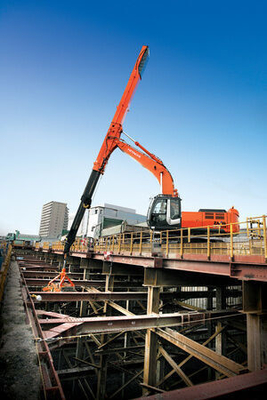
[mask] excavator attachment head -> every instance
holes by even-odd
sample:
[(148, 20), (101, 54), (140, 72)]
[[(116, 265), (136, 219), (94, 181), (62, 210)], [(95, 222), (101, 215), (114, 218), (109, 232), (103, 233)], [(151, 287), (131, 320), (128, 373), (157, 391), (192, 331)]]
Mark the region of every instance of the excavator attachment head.
[(75, 286), (71, 279), (67, 276), (65, 267), (63, 267), (61, 272), (54, 278), (49, 282), (47, 286), (42, 289), (43, 291), (48, 292), (52, 292), (71, 291), (75, 291)]
[[(138, 66), (138, 70), (141, 80), (143, 75), (143, 74), (145, 70), (147, 63), (149, 59), (150, 54), (149, 47), (147, 46), (143, 46), (144, 48), (144, 50), (142, 54), (141, 55), (141, 59)], [(139, 61), (138, 59), (137, 63)]]

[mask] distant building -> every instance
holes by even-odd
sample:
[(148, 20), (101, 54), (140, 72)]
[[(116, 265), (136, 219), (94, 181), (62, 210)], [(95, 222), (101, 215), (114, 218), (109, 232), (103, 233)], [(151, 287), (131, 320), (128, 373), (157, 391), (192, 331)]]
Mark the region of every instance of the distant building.
[[(104, 206), (95, 206), (89, 209), (88, 214), (84, 217), (77, 235), (85, 235), (89, 237), (97, 238), (100, 236), (103, 229), (118, 225), (125, 221), (128, 225), (135, 225), (146, 221), (146, 216), (136, 213), (136, 210), (129, 208), (119, 206), (105, 203)], [(72, 221), (70, 221), (69, 228), (70, 228)]]
[(68, 215), (69, 211), (66, 203), (57, 202), (52, 200), (51, 202), (44, 204), (42, 208), (41, 223), (40, 222), (39, 236), (44, 237), (55, 238), (62, 233), (62, 230), (67, 229), (68, 225)]

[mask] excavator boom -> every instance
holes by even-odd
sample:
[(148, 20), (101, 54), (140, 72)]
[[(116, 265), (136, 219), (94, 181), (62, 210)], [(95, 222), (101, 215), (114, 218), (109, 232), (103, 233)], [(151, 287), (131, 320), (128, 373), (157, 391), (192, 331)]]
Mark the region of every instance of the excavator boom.
[(140, 81), (149, 57), (149, 50), (148, 46), (143, 46), (140, 52), (121, 99), (111, 123), (96, 160), (92, 171), (81, 198), (81, 201), (69, 232), (64, 246), (64, 252), (65, 258), (69, 252), (70, 248), (74, 241), (86, 209), (90, 207), (93, 195), (100, 177), (104, 173), (108, 160), (110, 156), (117, 146), (117, 141), (120, 137), (122, 132), (122, 125), (130, 105), (131, 100)]
[(142, 152), (132, 146), (121, 139), (117, 139), (117, 147), (134, 159), (155, 176), (159, 183), (162, 189), (162, 194), (169, 195), (173, 197), (177, 197), (178, 195), (177, 191), (174, 187), (174, 183), (171, 174), (168, 170), (164, 165), (162, 161), (151, 153), (149, 152), (142, 146), (137, 142), (134, 143), (146, 153)]

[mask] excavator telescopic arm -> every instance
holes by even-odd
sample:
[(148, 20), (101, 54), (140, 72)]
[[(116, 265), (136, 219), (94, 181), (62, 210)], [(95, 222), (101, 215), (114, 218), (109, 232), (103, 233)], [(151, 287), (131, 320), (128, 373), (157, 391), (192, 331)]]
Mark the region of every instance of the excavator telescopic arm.
[(86, 209), (90, 207), (93, 195), (100, 177), (104, 172), (110, 156), (117, 146), (117, 144), (123, 130), (122, 125), (130, 105), (131, 100), (142, 77), (149, 55), (149, 50), (148, 46), (143, 46), (140, 52), (124, 92), (111, 123), (94, 165), (90, 176), (82, 196), (80, 204), (75, 216), (64, 246), (64, 251), (65, 259), (74, 241)]
[(123, 130), (122, 125), (124, 121), (127, 112), (128, 112), (131, 100), (142, 77), (142, 74), (145, 68), (149, 55), (149, 50), (148, 46), (143, 46), (134, 67), (124, 92), (115, 114), (109, 128), (100, 150), (96, 160), (92, 169), (103, 174), (107, 163), (110, 156), (117, 146), (116, 145), (116, 140), (120, 137)]

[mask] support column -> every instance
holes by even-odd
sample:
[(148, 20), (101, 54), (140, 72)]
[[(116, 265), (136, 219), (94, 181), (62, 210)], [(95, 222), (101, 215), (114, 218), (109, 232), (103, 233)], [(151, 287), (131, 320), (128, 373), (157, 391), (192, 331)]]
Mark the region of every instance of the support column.
[[(83, 338), (77, 338), (76, 349), (75, 353), (75, 357), (81, 359), (81, 361), (84, 357), (83, 356)], [(77, 383), (76, 379), (73, 380), (72, 389), (72, 393), (73, 397), (75, 395), (76, 383)]]
[(266, 313), (267, 305), (267, 287), (264, 283), (248, 281), (249, 282), (243, 281), (243, 311), (246, 312), (247, 318), (247, 343), (248, 365), (248, 369), (251, 371), (256, 371), (262, 369), (263, 365), (267, 363), (267, 317)]
[[(128, 332), (125, 332), (124, 337), (124, 347), (127, 348), (130, 344), (130, 337)], [(127, 376), (124, 371), (122, 374), (122, 387), (123, 387), (126, 381), (126, 378)], [(129, 300), (126, 301), (125, 309), (128, 310), (129, 310)], [(124, 397), (124, 388), (121, 392), (121, 395), (123, 399)], [(123, 355), (124, 359), (127, 357), (127, 353), (126, 351)], [(127, 280), (130, 281), (130, 276), (129, 274)], [(129, 287), (128, 290), (126, 291), (129, 291)]]
[[(105, 398), (106, 387), (107, 371), (107, 357), (106, 355), (102, 355), (100, 356), (99, 367), (98, 378), (97, 391), (97, 395), (96, 399), (101, 400)], [(107, 274), (106, 277), (105, 291), (113, 291), (114, 285), (114, 276), (111, 275), (112, 271), (112, 267), (110, 264), (110, 274)], [(108, 310), (108, 302), (105, 302), (104, 307), (104, 314), (107, 315), (109, 314), (110, 310)], [(107, 339), (107, 335), (102, 334), (101, 337), (101, 344), (105, 343), (106, 339)]]
[[(225, 287), (219, 286), (220, 287), (216, 287), (216, 310), (223, 310), (227, 307), (226, 306)], [(225, 334), (221, 333), (216, 336), (215, 343), (216, 352), (222, 356), (225, 352), (225, 344), (224, 335)], [(219, 320), (216, 325), (215, 332), (220, 331), (222, 327), (222, 324)]]
[(211, 287), (208, 287), (208, 291), (209, 295), (207, 299), (207, 310), (211, 310), (212, 312), (213, 308), (213, 298), (212, 293), (213, 295), (213, 289), (215, 288)]
[[(145, 343), (144, 373), (143, 380), (144, 384), (151, 386), (155, 386), (157, 382), (157, 362), (158, 346), (159, 348), (157, 335), (150, 329), (147, 329)], [(147, 314), (159, 313), (159, 303), (160, 287), (150, 286), (148, 288), (147, 310)], [(146, 389), (143, 390), (146, 392)]]
[[(80, 311), (79, 316), (81, 317), (85, 317), (87, 314), (87, 310), (88, 302), (86, 301), (81, 301), (80, 306)], [(86, 271), (88, 270), (84, 269), (83, 272), (83, 280), (87, 279), (86, 278)], [(84, 288), (83, 287), (82, 292), (84, 292)]]

